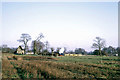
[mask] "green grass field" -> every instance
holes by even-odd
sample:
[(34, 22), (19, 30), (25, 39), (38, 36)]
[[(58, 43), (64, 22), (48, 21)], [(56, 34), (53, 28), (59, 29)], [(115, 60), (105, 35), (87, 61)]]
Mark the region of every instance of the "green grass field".
[(7, 54), (3, 54), (2, 61), (2, 78), (18, 78), (22, 79), (31, 78), (46, 78), (44, 79), (51, 78), (71, 78), (75, 79), (88, 78), (95, 79), (100, 78), (109, 79), (116, 78), (118, 79), (120, 75), (120, 71), (119, 66), (120, 68), (119, 62), (120, 64), (120, 59), (119, 57), (111, 56), (102, 56), (104, 57), (98, 56), (77, 56), (79, 57), (71, 56), (66, 57), (64, 56), (58, 57), (54, 57), (30, 55), (19, 55)]

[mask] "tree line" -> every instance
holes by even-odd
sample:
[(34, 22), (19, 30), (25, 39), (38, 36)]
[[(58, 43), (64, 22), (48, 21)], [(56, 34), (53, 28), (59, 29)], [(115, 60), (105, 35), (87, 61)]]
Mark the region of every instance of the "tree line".
[[(92, 41), (94, 41), (92, 45), (92, 48), (95, 48), (95, 50), (90, 52), (85, 51), (85, 49), (81, 48), (77, 48), (73, 51), (67, 51), (67, 48), (64, 48), (64, 53), (76, 54), (91, 55), (100, 55), (100, 56), (104, 55), (108, 56), (112, 56), (117, 55), (115, 56), (119, 55), (120, 57), (120, 47), (115, 48), (111, 46), (107, 47), (106, 46), (106, 41), (103, 39), (99, 37), (97, 37)], [(44, 55), (50, 55), (48, 54), (54, 55), (55, 51), (54, 53), (55, 49), (53, 47), (49, 47), (49, 42), (47, 41), (43, 42), (42, 40), (44, 37), (44, 36), (41, 32), (36, 39), (32, 41), (31, 47), (32, 49), (31, 51), (35, 53), (33, 54)], [(25, 33), (21, 34), (21, 36), (19, 40), (16, 40), (23, 43), (24, 45), (24, 50), (26, 54), (27, 52), (31, 50), (27, 49), (29, 48), (27, 44), (28, 44), (28, 40), (29, 41), (32, 39), (30, 35)], [(8, 45), (2, 45), (0, 48), (1, 49), (3, 53), (13, 53), (16, 49), (14, 48), (10, 48), (6, 46)], [(56, 53), (59, 53), (60, 48), (59, 47), (56, 49)]]

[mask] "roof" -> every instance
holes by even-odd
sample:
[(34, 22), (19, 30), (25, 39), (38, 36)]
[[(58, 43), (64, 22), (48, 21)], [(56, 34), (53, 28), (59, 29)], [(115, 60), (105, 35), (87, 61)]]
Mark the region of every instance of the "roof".
[(21, 46), (17, 47), (20, 48), (22, 50), (24, 50)]

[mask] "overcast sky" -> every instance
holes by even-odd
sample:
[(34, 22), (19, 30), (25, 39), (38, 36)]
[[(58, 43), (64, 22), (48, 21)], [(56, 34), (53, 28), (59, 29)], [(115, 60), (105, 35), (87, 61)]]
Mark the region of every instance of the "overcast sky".
[(30, 2), (32, 3), (24, 2), (6, 2), (2, 4), (2, 38), (3, 44), (7, 44), (10, 47), (17, 47), (22, 44), (20, 44), (17, 40), (21, 38), (20, 37), (22, 33), (27, 33), (32, 36), (32, 40), (28, 43), (30, 47), (31, 45), (31, 41), (36, 39), (40, 32), (41, 33), (46, 37), (42, 40), (45, 41), (47, 40), (50, 44), (50, 47), (67, 47), (68, 50), (73, 50), (76, 48), (83, 48), (87, 51), (89, 51), (94, 50), (91, 48), (93, 41), (97, 36), (103, 38), (106, 40), (106, 45), (109, 46), (117, 47), (118, 45), (118, 3), (116, 2), (60, 2), (45, 2), (47, 3), (41, 2)]

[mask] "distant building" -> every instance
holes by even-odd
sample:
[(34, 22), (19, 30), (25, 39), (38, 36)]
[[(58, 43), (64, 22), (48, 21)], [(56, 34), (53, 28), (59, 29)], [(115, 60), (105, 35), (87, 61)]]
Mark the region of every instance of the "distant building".
[(34, 52), (28, 52), (25, 54), (34, 54)]
[(82, 54), (64, 54), (64, 56), (82, 56)]
[(16, 51), (15, 53), (20, 54), (24, 54), (24, 48), (23, 50), (21, 46), (19, 46)]
[(64, 48), (61, 48), (59, 51), (59, 56), (64, 56), (64, 50), (65, 52)]

